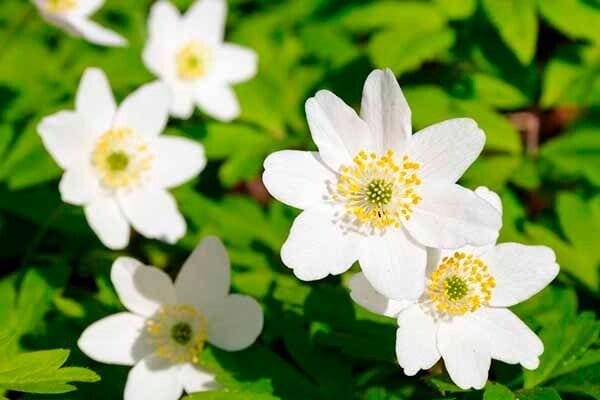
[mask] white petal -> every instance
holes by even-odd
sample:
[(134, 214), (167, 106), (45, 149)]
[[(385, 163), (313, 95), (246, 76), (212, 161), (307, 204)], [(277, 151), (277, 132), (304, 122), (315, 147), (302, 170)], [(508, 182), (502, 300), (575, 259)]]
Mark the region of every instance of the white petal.
[(482, 256), (483, 261), (487, 264), (490, 274), (494, 277), (496, 285), (492, 293), (491, 306), (507, 307), (521, 302), (533, 296), (545, 287), (558, 275), (559, 269), (553, 250), (544, 246), (530, 246), (514, 243), (502, 243)]
[[(198, 86), (195, 90), (194, 96), (196, 102), (202, 111), (220, 121), (228, 122), (239, 116), (240, 112), (240, 106), (233, 90), (225, 84), (207, 83)], [(199, 0), (202, 1), (210, 1), (208, 0)]]
[(121, 47), (127, 45), (127, 40), (113, 31), (103, 27), (95, 22), (88, 19), (74, 16), (74, 17), (69, 18), (69, 22), (78, 33), (87, 40), (92, 43), (104, 46), (110, 46)]
[(76, 113), (69, 111), (62, 111), (44, 118), (40, 123), (37, 128), (46, 149), (61, 168), (66, 169), (84, 159), (84, 155), (91, 146), (91, 131), (86, 122), (81, 116)]
[(313, 140), (317, 146), (321, 157), (333, 170), (338, 171), (341, 165), (349, 165), (358, 152), (362, 150), (369, 152), (377, 150), (369, 128), (365, 122), (359, 118), (355, 111), (334, 94), (325, 90), (321, 90), (313, 97), (307, 100), (305, 107), (308, 121)]
[(225, 43), (216, 50), (215, 63), (211, 70), (214, 79), (228, 83), (236, 83), (245, 81), (256, 75), (258, 60), (257, 54), (251, 49), (232, 44)]
[(407, 142), (412, 134), (411, 111), (399, 85), (391, 70), (374, 70), (368, 77), (364, 86), (361, 107), (361, 117), (368, 125), (373, 136), (377, 139), (379, 152), (384, 153), (391, 148), (397, 154), (403, 154)]
[(88, 68), (84, 73), (79, 86), (76, 96), (76, 109), (78, 114), (82, 116), (90, 128), (95, 139), (111, 128), (112, 124), (117, 108), (110, 85), (106, 76), (102, 70), (95, 68)]
[(210, 314), (206, 315), (207, 320), (208, 340), (211, 344), (228, 351), (236, 351), (244, 349), (253, 344), (262, 331), (263, 323), (263, 314), (260, 306), (252, 297), (236, 294), (232, 294), (225, 298), (224, 301), (211, 310)]
[(187, 259), (176, 278), (175, 285), (178, 303), (192, 305), (202, 312), (212, 309), (216, 304), (223, 303), (229, 292), (230, 284), (230, 261), (226, 250), (222, 243), (217, 237), (209, 236), (204, 239)]
[(163, 41), (174, 43), (175, 38), (181, 22), (181, 17), (178, 9), (169, 1), (165, 0), (161, 0), (156, 2), (152, 5), (148, 19), (148, 25), (150, 37), (154, 39), (159, 39)]
[(445, 366), (451, 378), (456, 385), (463, 389), (475, 388), (480, 389), (484, 387), (486, 383), (491, 362), (491, 357), (486, 333), (481, 330), (478, 324), (474, 323), (467, 315), (460, 317), (454, 317), (451, 321), (438, 324), (437, 342), (439, 351), (444, 360)]
[(366, 278), (363, 273), (357, 273), (349, 280), (350, 294), (351, 298), (358, 304), (364, 308), (374, 313), (394, 318), (405, 308), (414, 303), (410, 301), (398, 301), (386, 298), (386, 297), (376, 291)]
[(183, 18), (183, 25), (186, 38), (197, 38), (209, 43), (221, 43), (223, 39), (225, 27), (225, 22), (227, 11), (227, 5), (225, 0), (197, 0), (188, 10)]
[(264, 163), (265, 171), (263, 175), (263, 182), (270, 194), (278, 200), (286, 204), (297, 208), (304, 209), (322, 202), (327, 194), (327, 186), (335, 184), (337, 180), (333, 172), (324, 165), (317, 152), (313, 152), (290, 150), (285, 150), (269, 154)]
[(105, 0), (78, 0), (76, 8), (73, 11), (80, 15), (89, 16), (93, 14), (103, 6)]
[(70, 204), (77, 205), (84, 205), (93, 201), (98, 195), (100, 188), (98, 179), (91, 166), (84, 162), (83, 164), (67, 169), (63, 175), (59, 185), (59, 190), (63, 201)]
[(500, 198), (497, 193), (484, 186), (481, 186), (475, 189), (475, 193), (481, 198), (487, 201), (491, 205), (502, 215), (502, 202)]
[(128, 257), (119, 257), (113, 264), (111, 271), (111, 280), (122, 304), (129, 310), (137, 314), (144, 316), (152, 316), (164, 304), (176, 304), (175, 290), (170, 278), (165, 272), (155, 267), (147, 266), (135, 259)]
[(422, 199), (419, 204), (414, 207), (410, 220), (406, 221), (405, 225), (410, 234), (420, 243), (428, 247), (443, 248), (457, 248), (468, 244), (476, 246), (480, 246), (494, 242), (497, 238), (502, 223), (500, 214), (494, 207), (471, 191), (455, 184), (441, 184), (419, 187), (418, 192)]
[(148, 356), (137, 364), (129, 373), (124, 394), (124, 400), (178, 400), (183, 392), (183, 388), (179, 378), (179, 372), (180, 366), (171, 365), (157, 356)]
[(458, 118), (445, 121), (428, 127), (413, 135), (408, 144), (407, 153), (411, 160), (421, 164), (418, 174), (422, 181), (440, 181), (452, 183), (457, 181), (482, 151), (486, 137), (483, 132), (472, 119), (464, 118)]
[(294, 274), (300, 279), (307, 281), (321, 279), (330, 274), (336, 275), (345, 272), (358, 258), (361, 237), (351, 232), (344, 232), (334, 221), (337, 217), (333, 208), (324, 205), (310, 208), (302, 212), (293, 223), (288, 237), (281, 250), (281, 257), (284, 264), (294, 270)]
[(177, 242), (180, 238), (184, 236), (187, 228), (185, 220), (177, 208), (177, 204), (174, 198), (170, 193), (163, 189), (153, 188), (143, 188), (131, 192), (120, 194), (119, 198), (121, 206), (125, 215), (135, 230), (148, 238), (161, 240), (173, 244)]
[(109, 316), (98, 321), (89, 326), (82, 334), (78, 341), (78, 346), (83, 353), (96, 361), (109, 364), (124, 365), (133, 365), (150, 353), (151, 349), (147, 345), (143, 339), (142, 334), (145, 328), (145, 318), (128, 312), (123, 312)]
[(137, 133), (149, 137), (156, 137), (163, 131), (167, 123), (170, 98), (170, 92), (168, 87), (164, 84), (160, 82), (154, 82), (142, 86), (126, 98), (120, 106), (117, 112), (114, 124), (115, 128), (127, 128), (131, 129)]
[(206, 164), (206, 160), (203, 146), (187, 138), (172, 136), (159, 136), (154, 144), (156, 149), (156, 155), (153, 161), (152, 170), (152, 180), (158, 187), (169, 188), (178, 186), (195, 177), (203, 170)]
[(406, 235), (403, 229), (388, 229), (385, 233), (372, 235), (364, 239), (361, 244), (361, 253), (359, 259), (362, 270), (365, 276), (377, 291), (389, 298), (397, 300), (410, 299), (417, 299), (423, 292), (425, 281), (426, 257), (426, 249)]
[(129, 225), (122, 213), (117, 203), (112, 197), (99, 197), (96, 198), (85, 206), (84, 210), (86, 218), (90, 226), (104, 245), (113, 250), (123, 249), (128, 245), (130, 233)]
[(171, 87), (171, 93), (170, 114), (176, 118), (185, 119), (189, 119), (193, 114), (195, 107), (195, 98), (193, 89), (187, 85), (173, 83)]
[(215, 380), (215, 375), (207, 371), (202, 370), (200, 367), (188, 363), (181, 366), (179, 373), (180, 373), (179, 378), (182, 385), (186, 393), (190, 394), (191, 393), (212, 390), (219, 388), (219, 384)]
[(482, 307), (472, 315), (473, 321), (479, 325), (479, 329), (487, 334), (487, 340), (489, 344), (492, 358), (511, 364), (520, 364), (526, 368), (531, 369), (537, 368), (539, 364), (539, 356), (543, 353), (544, 347), (540, 339), (516, 316), (509, 309)]
[(421, 369), (425, 370), (433, 367), (436, 362), (440, 359), (440, 353), (438, 352), (436, 339), (437, 327), (432, 317), (424, 312), (419, 305), (416, 304), (402, 311), (398, 316), (398, 328), (396, 332), (396, 354), (399, 365), (404, 369), (404, 373), (409, 376), (413, 376)]

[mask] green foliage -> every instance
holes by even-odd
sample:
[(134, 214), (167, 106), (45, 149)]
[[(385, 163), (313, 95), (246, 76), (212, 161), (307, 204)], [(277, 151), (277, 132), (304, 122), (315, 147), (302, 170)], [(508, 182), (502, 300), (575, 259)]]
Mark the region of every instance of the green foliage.
[[(95, 364), (77, 350), (76, 341), (87, 325), (121, 308), (107, 273), (118, 255), (128, 255), (161, 267), (173, 275), (200, 238), (213, 233), (224, 239), (233, 263), (232, 290), (257, 297), (265, 311), (265, 329), (257, 344), (242, 352), (228, 353), (209, 347), (202, 353), (201, 364), (215, 373), (222, 389), (189, 395), (186, 399), (358, 399), (377, 400), (458, 399), (511, 400), (600, 399), (600, 323), (597, 318), (600, 295), (600, 118), (600, 3), (596, 0), (454, 0), (388, 1), (304, 0), (300, 1), (230, 0), (226, 40), (256, 49), (260, 57), (258, 76), (235, 87), (243, 113), (233, 124), (217, 123), (199, 111), (186, 121), (171, 119), (166, 133), (185, 136), (203, 143), (209, 163), (199, 178), (173, 191), (189, 226), (187, 236), (172, 246), (135, 236), (127, 249), (118, 253), (105, 250), (89, 228), (81, 209), (62, 203), (57, 187), (61, 171), (43, 147), (35, 128), (43, 116), (73, 107), (74, 94), (84, 69), (94, 65), (106, 71), (118, 100), (154, 78), (140, 60), (147, 32), (146, 19), (152, 0), (109, 0), (94, 19), (129, 38), (130, 48), (101, 48), (69, 36), (43, 22), (28, 0), (4, 0), (0, 9), (0, 269), (0, 322), (9, 335), (0, 338), (0, 397), (35, 399), (60, 397), (4, 393), (3, 389), (51, 393), (72, 390), (71, 382), (81, 382), (69, 400), (121, 399), (128, 368)], [(504, 222), (500, 240), (547, 245), (555, 250), (562, 271), (556, 282), (533, 298), (512, 308), (544, 341), (545, 351), (536, 371), (493, 361), (488, 385), (481, 391), (462, 391), (451, 382), (441, 363), (415, 377), (405, 377), (394, 358), (395, 320), (376, 316), (353, 304), (347, 293), (347, 275), (309, 283), (299, 282), (281, 262), (279, 253), (297, 211), (270, 199), (260, 181), (263, 161), (268, 154), (279, 149), (314, 149), (304, 114), (304, 102), (319, 89), (330, 89), (358, 111), (364, 78), (376, 67), (389, 67), (396, 73), (411, 107), (415, 131), (449, 118), (473, 117), (487, 134), (484, 152), (460, 181), (469, 188), (485, 185), (499, 192), (503, 200)], [(103, 380), (86, 368), (62, 367), (70, 350), (70, 362), (96, 370)], [(183, 11), (192, 0), (174, 1)]]

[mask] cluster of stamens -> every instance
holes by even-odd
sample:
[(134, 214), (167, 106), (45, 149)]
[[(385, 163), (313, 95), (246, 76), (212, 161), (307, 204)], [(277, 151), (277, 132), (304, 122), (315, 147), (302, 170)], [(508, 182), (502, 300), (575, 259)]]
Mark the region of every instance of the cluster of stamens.
[(397, 164), (392, 150), (388, 150), (385, 154), (381, 155), (361, 151), (354, 157), (352, 166), (341, 166), (340, 174), (335, 192), (332, 197), (333, 200), (343, 202), (347, 213), (351, 217), (361, 225), (367, 225), (373, 228), (384, 229), (391, 226), (400, 227), (403, 220), (409, 220), (414, 206), (420, 202), (421, 198), (415, 190), (421, 183), (417, 173), (420, 167), (418, 163), (410, 161), (407, 155), (403, 156), (401, 162)]
[(196, 363), (206, 340), (206, 322), (200, 313), (194, 307), (183, 305), (168, 305), (162, 307), (152, 318), (146, 321), (146, 328), (148, 340), (151, 346), (155, 347), (155, 354), (174, 363), (192, 362)]
[(197, 41), (190, 42), (179, 50), (176, 57), (177, 61), (177, 69), (180, 79), (191, 80), (197, 79), (206, 74), (212, 55), (211, 49)]
[(452, 256), (444, 257), (436, 270), (430, 275), (427, 289), (429, 297), (437, 311), (445, 314), (460, 315), (477, 310), (480, 306), (489, 304), (495, 283), (494, 277), (488, 272), (488, 268), (483, 261), (474, 255), (456, 251)]
[(153, 156), (143, 137), (130, 129), (124, 128), (119, 129), (112, 129), (103, 134), (98, 141), (92, 156), (92, 162), (99, 174), (104, 185), (112, 189), (127, 188), (140, 184), (144, 173), (150, 169), (153, 158)]
[(58, 13), (67, 11), (77, 6), (77, 0), (47, 0), (44, 4), (46, 9), (52, 12)]

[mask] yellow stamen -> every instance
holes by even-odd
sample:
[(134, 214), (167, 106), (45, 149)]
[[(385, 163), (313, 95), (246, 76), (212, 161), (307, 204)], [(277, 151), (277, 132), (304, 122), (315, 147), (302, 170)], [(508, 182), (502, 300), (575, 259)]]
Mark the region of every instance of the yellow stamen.
[(177, 66), (179, 77), (186, 80), (192, 80), (197, 79), (205, 75), (212, 57), (212, 50), (198, 41), (192, 41), (180, 49), (177, 55)]
[(46, 0), (45, 5), (46, 9), (52, 12), (58, 13), (67, 11), (77, 6), (77, 0)]

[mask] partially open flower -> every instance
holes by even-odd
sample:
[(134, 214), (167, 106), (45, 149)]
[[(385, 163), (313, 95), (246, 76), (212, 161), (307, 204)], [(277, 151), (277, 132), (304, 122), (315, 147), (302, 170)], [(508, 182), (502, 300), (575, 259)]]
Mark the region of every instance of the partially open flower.
[(168, 85), (172, 94), (170, 109), (172, 115), (181, 118), (190, 118), (196, 104), (203, 111), (219, 120), (230, 121), (240, 114), (240, 106), (230, 85), (250, 79), (257, 73), (257, 57), (254, 51), (240, 46), (223, 42), (226, 14), (226, 0), (197, 0), (182, 17), (176, 7), (166, 0), (161, 0), (154, 4), (148, 21), (149, 29), (149, 37), (143, 55), (144, 63), (160, 80)]
[(42, 17), (51, 24), (60, 28), (74, 36), (83, 38), (92, 43), (105, 46), (124, 46), (128, 43), (123, 37), (110, 30), (106, 29), (90, 19), (91, 15), (101, 8), (105, 0), (33, 0)]
[[(480, 247), (465, 247), (455, 250), (431, 250), (428, 258), (426, 290), (418, 300), (393, 300), (377, 292), (362, 273), (356, 275), (350, 280), (351, 296), (356, 302), (372, 312), (398, 319), (396, 351), (398, 361), (407, 375), (414, 375), (421, 369), (430, 369), (441, 357), (452, 380), (463, 389), (473, 388), (480, 389), (485, 385), (492, 358), (531, 369), (537, 368), (544, 347), (539, 338), (516, 316), (507, 308), (529, 298), (545, 287), (557, 276), (559, 269), (552, 250), (544, 246), (526, 246), (514, 242)], [(475, 192), (501, 211), (499, 196), (485, 188), (479, 188)]]
[(166, 189), (179, 185), (197, 175), (206, 165), (203, 147), (191, 140), (180, 137), (160, 135), (167, 123), (169, 95), (168, 90), (162, 83), (147, 84), (130, 95), (117, 107), (106, 77), (102, 71), (94, 68), (86, 70), (77, 93), (75, 111), (62, 111), (43, 119), (37, 128), (47, 150), (65, 171), (59, 187), (63, 202), (83, 206), (88, 222), (103, 243), (112, 250), (126, 247), (129, 241), (130, 225), (146, 237), (175, 242), (185, 234), (186, 224), (173, 197)]
[(78, 343), (79, 348), (92, 359), (105, 363), (134, 366), (129, 375), (124, 396), (125, 400), (178, 400), (184, 389), (187, 393), (208, 390), (217, 386), (213, 375), (197, 365), (202, 356), (202, 351), (207, 343), (228, 351), (239, 351), (249, 346), (255, 341), (262, 330), (263, 316), (260, 306), (252, 297), (236, 294), (229, 294), (230, 278), (230, 268), (228, 256), (221, 242), (216, 237), (207, 237), (196, 249), (183, 266), (174, 284), (166, 273), (154, 267), (144, 265), (135, 259), (124, 257), (117, 259), (112, 267), (111, 278), (121, 301), (128, 311), (110, 316), (96, 322), (84, 331)]

